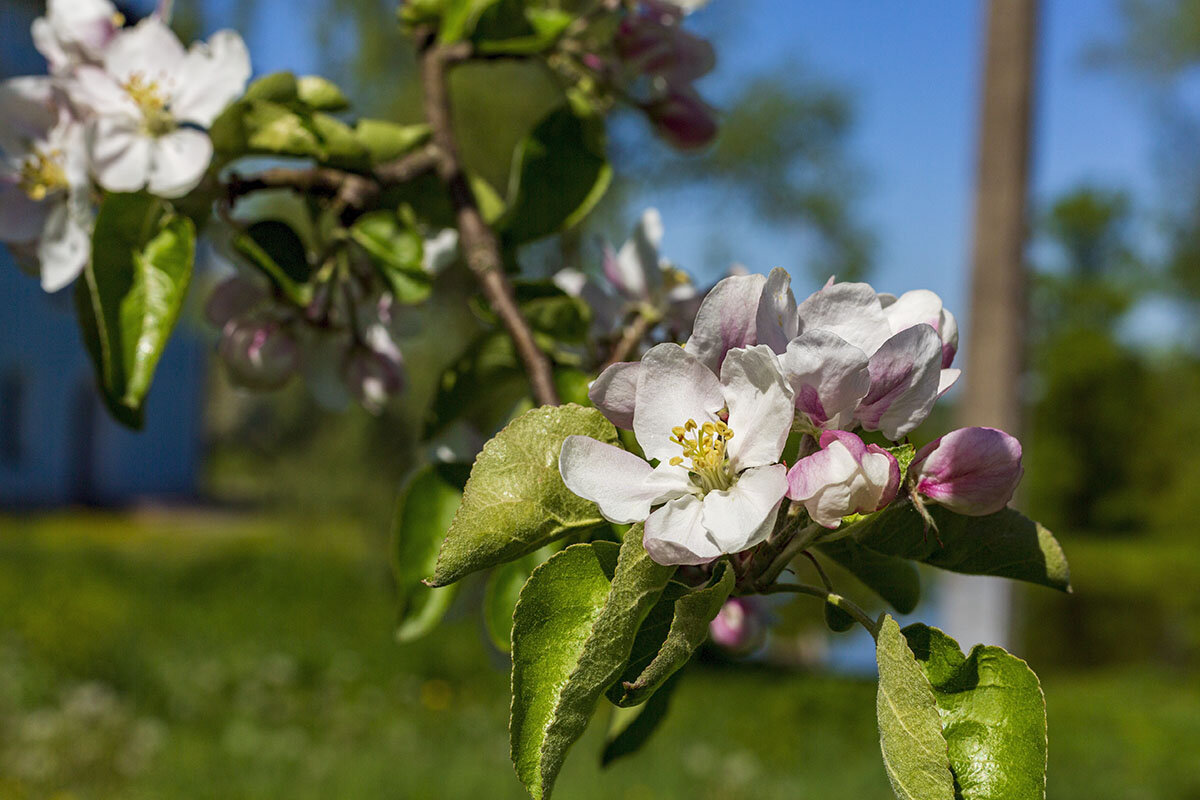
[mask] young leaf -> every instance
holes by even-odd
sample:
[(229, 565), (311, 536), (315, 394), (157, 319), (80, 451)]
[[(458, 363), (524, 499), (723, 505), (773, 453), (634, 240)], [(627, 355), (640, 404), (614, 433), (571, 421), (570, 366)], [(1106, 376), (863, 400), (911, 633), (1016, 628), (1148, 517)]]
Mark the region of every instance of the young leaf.
[(452, 43), (470, 37), (481, 15), (499, 0), (447, 0), (442, 16), (439, 34), (440, 41), (444, 43)]
[(330, 112), (337, 112), (349, 109), (350, 103), (338, 86), (327, 79), (314, 75), (300, 77), (296, 82), (296, 93), (299, 101), (315, 110)]
[(415, 229), (402, 223), (397, 214), (390, 211), (382, 210), (366, 214), (356, 220), (350, 229), (350, 237), (366, 251), (399, 302), (409, 304), (421, 302), (428, 297), (432, 290), (432, 276), (423, 269), (423, 240)]
[(615, 707), (601, 756), (601, 766), (606, 767), (617, 759), (638, 751), (658, 728), (665, 717), (669, 707), (671, 697), (684, 671), (676, 671), (643, 705), (625, 708)]
[(196, 232), (190, 219), (174, 214), (165, 202), (145, 194), (111, 194), (104, 197), (96, 222), (91, 260), (76, 287), (75, 301), (84, 339), (94, 363), (103, 398), (116, 419), (129, 427), (140, 428), (143, 422), (143, 406), (162, 353), (178, 319), (192, 275)]
[(617, 443), (616, 430), (599, 411), (574, 405), (535, 408), (513, 421), (483, 447), (464, 490), (464, 497), (443, 544), (430, 585), (447, 585), (474, 571), (518, 558), (571, 532), (597, 526), (604, 521), (594, 503), (574, 495), (562, 482), (557, 463), (563, 442), (568, 435), (585, 435), (613, 445)]
[(395, 636), (402, 642), (411, 641), (424, 635), (439, 623), (454, 598), (457, 587), (428, 588), (421, 581), (433, 569), (441, 542), (461, 501), (462, 494), (459, 489), (445, 480), (433, 466), (425, 466), (416, 471), (406, 482), (399, 493), (392, 528), (392, 564), (399, 601), (399, 623)]
[(834, 560), (901, 613), (908, 614), (914, 610), (920, 598), (920, 579), (916, 568), (906, 560), (873, 552), (847, 538), (817, 545), (818, 551)]
[(932, 505), (928, 508), (937, 528), (926, 530), (925, 522), (909, 501), (902, 501), (869, 518), (852, 535), (857, 543), (875, 552), (924, 562), (943, 569), (968, 574), (992, 575), (1026, 581), (1070, 592), (1069, 568), (1062, 548), (1048, 530), (1012, 509), (1006, 509), (991, 515), (975, 517), (956, 514), (940, 506)]
[(1046, 783), (1047, 729), (1044, 697), (1037, 677), (1025, 662), (998, 647), (976, 645), (965, 658), (956, 642), (940, 630), (917, 624), (902, 630), (917, 662), (932, 685), (948, 749), (951, 766), (962, 800), (1044, 800)]
[(884, 764), (894, 792), (899, 800), (956, 800), (946, 741), (932, 687), (913, 655), (897, 623), (888, 615), (880, 627), (876, 644), (879, 683), (877, 695), (877, 715)]
[(514, 615), (513, 642), (513, 703), (510, 724), (511, 753), (516, 772), (535, 800), (548, 798), (569, 748), (582, 734), (602, 693), (619, 677), (632, 648), (637, 631), (674, 573), (674, 568), (655, 564), (641, 544), (641, 526), (634, 526), (626, 536), (611, 574), (605, 569), (606, 549), (600, 542), (572, 546), (554, 556), (535, 570), (522, 590)]
[(734, 588), (735, 577), (727, 562), (723, 561), (716, 566), (713, 582), (709, 585), (683, 594), (674, 602), (670, 626), (665, 639), (647, 666), (633, 680), (622, 683), (623, 693), (617, 705), (632, 706), (646, 702), (666, 681), (689, 661), (695, 651), (708, 637), (710, 623), (716, 616)]
[(399, 158), (430, 138), (430, 128), (424, 124), (404, 125), (389, 121), (365, 118), (358, 120), (355, 129), (355, 135), (368, 152), (371, 162), (377, 164)]
[(854, 627), (856, 621), (849, 613), (826, 601), (823, 605), (824, 619), (827, 626), (832, 632), (839, 633), (843, 633), (848, 631)]
[(563, 104), (543, 119), (519, 148), (509, 188), (508, 211), (499, 224), (508, 242), (515, 245), (534, 240), (574, 226), (591, 210), (603, 195), (611, 181), (612, 171), (606, 159), (603, 122), (595, 117), (581, 118)]

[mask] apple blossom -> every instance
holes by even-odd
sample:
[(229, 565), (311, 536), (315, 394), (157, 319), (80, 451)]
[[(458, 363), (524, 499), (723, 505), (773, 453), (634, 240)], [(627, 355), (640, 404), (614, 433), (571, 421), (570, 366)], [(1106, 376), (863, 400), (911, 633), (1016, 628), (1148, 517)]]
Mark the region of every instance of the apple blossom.
[(765, 613), (760, 599), (751, 596), (730, 598), (722, 607), (709, 626), (709, 634), (715, 644), (735, 655), (744, 655), (752, 652), (762, 645), (766, 637)]
[(0, 85), (0, 211), (0, 241), (8, 242), (18, 256), (27, 256), (39, 264), (42, 286), (49, 293), (63, 288), (77, 277), (90, 258), (90, 232), (93, 220), (83, 128), (71, 116), (60, 100), (53, 78), (30, 76), (11, 79)]
[(838, 528), (843, 517), (857, 513), (871, 513), (884, 507), (895, 498), (900, 482), (899, 464), (892, 454), (877, 445), (865, 443), (855, 434), (844, 431), (825, 431), (818, 440), (821, 450), (798, 461), (788, 472), (788, 498), (803, 504), (813, 521), (827, 528)]
[(186, 50), (162, 20), (153, 17), (118, 33), (104, 52), (103, 67), (85, 64), (77, 69), (69, 88), (73, 101), (90, 115), (90, 144), (93, 173), (100, 185), (109, 191), (126, 192), (148, 188), (151, 193), (170, 198), (184, 196), (196, 186), (211, 162), (212, 144), (203, 128), (207, 128), (228, 104), (242, 94), (250, 74), (249, 57), (242, 39), (233, 31), (221, 31)]
[(910, 466), (910, 474), (917, 490), (920, 494), (960, 514), (978, 516), (994, 513), (1004, 508), (1011, 499), (1023, 473), (1021, 445), (1018, 440), (1001, 430), (985, 427), (969, 427), (950, 432), (921, 449)]
[(773, 353), (765, 345), (733, 350), (723, 362), (720, 381), (705, 364), (676, 344), (654, 346), (641, 360), (632, 425), (635, 435), (646, 456), (659, 462), (657, 467), (620, 448), (583, 436), (567, 437), (558, 462), (565, 485), (576, 494), (596, 502), (605, 518), (618, 523), (645, 521), (643, 542), (652, 559), (662, 564), (699, 564), (752, 547), (765, 539), (773, 527), (786, 487), (786, 467), (778, 463), (792, 420), (792, 397)]
[(46, 14), (34, 20), (31, 30), (34, 45), (47, 61), (51, 74), (64, 75), (80, 64), (97, 63), (101, 60), (107, 47), (124, 24), (124, 18), (109, 0), (48, 0)]
[(604, 284), (592, 279), (577, 270), (565, 269), (555, 275), (554, 282), (570, 295), (582, 298), (592, 308), (597, 329), (604, 334), (610, 333), (632, 313), (641, 313), (655, 320), (663, 319), (671, 330), (690, 330), (691, 323), (701, 298), (688, 275), (659, 254), (664, 231), (660, 214), (655, 208), (649, 208), (642, 214), (629, 239), (616, 251), (605, 243), (603, 264)]

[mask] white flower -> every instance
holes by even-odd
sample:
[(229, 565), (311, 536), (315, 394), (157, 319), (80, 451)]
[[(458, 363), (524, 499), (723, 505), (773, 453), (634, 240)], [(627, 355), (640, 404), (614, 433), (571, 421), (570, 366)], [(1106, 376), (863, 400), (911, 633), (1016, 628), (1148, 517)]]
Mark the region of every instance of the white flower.
[(89, 260), (92, 217), (83, 129), (60, 104), (51, 77), (20, 77), (0, 84), (0, 203), (0, 240), (12, 244), (18, 252), (30, 252), (39, 263), (43, 289), (52, 293), (74, 281)]
[(620, 448), (581, 436), (567, 437), (560, 456), (560, 470), (567, 487), (577, 494), (597, 503), (604, 517), (619, 524), (645, 520), (643, 543), (651, 557), (661, 564), (699, 564), (752, 547), (765, 539), (773, 527), (786, 487), (786, 468), (778, 461), (791, 425), (793, 410), (791, 391), (780, 372), (776, 356), (765, 345), (732, 350), (723, 361), (720, 381), (703, 362), (675, 344), (661, 344), (648, 351), (642, 360), (637, 383), (633, 430), (646, 456), (659, 462), (657, 467)]
[(79, 67), (69, 89), (75, 102), (94, 116), (89, 133), (94, 176), (105, 189), (118, 192), (136, 191), (148, 187), (151, 193), (170, 198), (183, 196), (197, 185), (211, 161), (212, 143), (200, 128), (207, 128), (228, 104), (242, 94), (250, 74), (249, 56), (241, 38), (231, 30), (215, 33), (206, 44), (194, 44), (187, 52), (172, 32), (157, 18), (148, 18), (133, 28), (120, 31), (105, 51), (102, 68), (89, 65)]
[(33, 22), (31, 30), (34, 45), (47, 61), (52, 74), (64, 74), (80, 64), (100, 62), (106, 48), (124, 23), (124, 18), (109, 0), (48, 0), (46, 14)]

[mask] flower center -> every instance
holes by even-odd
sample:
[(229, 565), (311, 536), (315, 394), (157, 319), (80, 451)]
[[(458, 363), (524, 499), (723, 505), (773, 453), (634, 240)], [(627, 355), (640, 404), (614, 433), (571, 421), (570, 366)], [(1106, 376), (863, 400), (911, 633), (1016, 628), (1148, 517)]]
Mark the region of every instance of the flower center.
[(683, 464), (685, 459), (690, 460), (691, 464), (689, 471), (698, 487), (704, 492), (727, 489), (732, 485), (733, 477), (726, 454), (726, 443), (735, 435), (725, 422), (706, 422), (699, 426), (694, 419), (689, 419), (684, 425), (673, 428), (671, 440), (682, 447), (683, 455), (671, 458), (670, 463), (675, 466)]
[(36, 150), (21, 164), (19, 186), (32, 200), (40, 202), (53, 192), (64, 189), (68, 186), (67, 176), (61, 164), (62, 152), (55, 150), (48, 152)]
[(146, 132), (154, 136), (162, 135), (174, 129), (175, 125), (174, 119), (167, 108), (167, 97), (157, 81), (148, 80), (140, 73), (133, 73), (122, 87), (138, 106), (142, 113)]

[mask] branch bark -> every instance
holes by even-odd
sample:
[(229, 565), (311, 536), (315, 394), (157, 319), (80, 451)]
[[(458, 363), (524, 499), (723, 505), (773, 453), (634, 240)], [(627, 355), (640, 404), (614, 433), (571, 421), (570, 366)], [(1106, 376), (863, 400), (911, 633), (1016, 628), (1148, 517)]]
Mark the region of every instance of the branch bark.
[(510, 282), (505, 274), (498, 239), (484, 220), (461, 164), (452, 118), (448, 86), (448, 66), (470, 56), (470, 44), (465, 42), (452, 45), (439, 45), (431, 33), (418, 34), (425, 120), (432, 130), (433, 144), (438, 153), (438, 173), (448, 190), (455, 210), (462, 252), (469, 267), (475, 275), (485, 297), (507, 331), (527, 374), (535, 401), (540, 405), (557, 405), (559, 401), (549, 360), (535, 342), (532, 331), (520, 311)]

